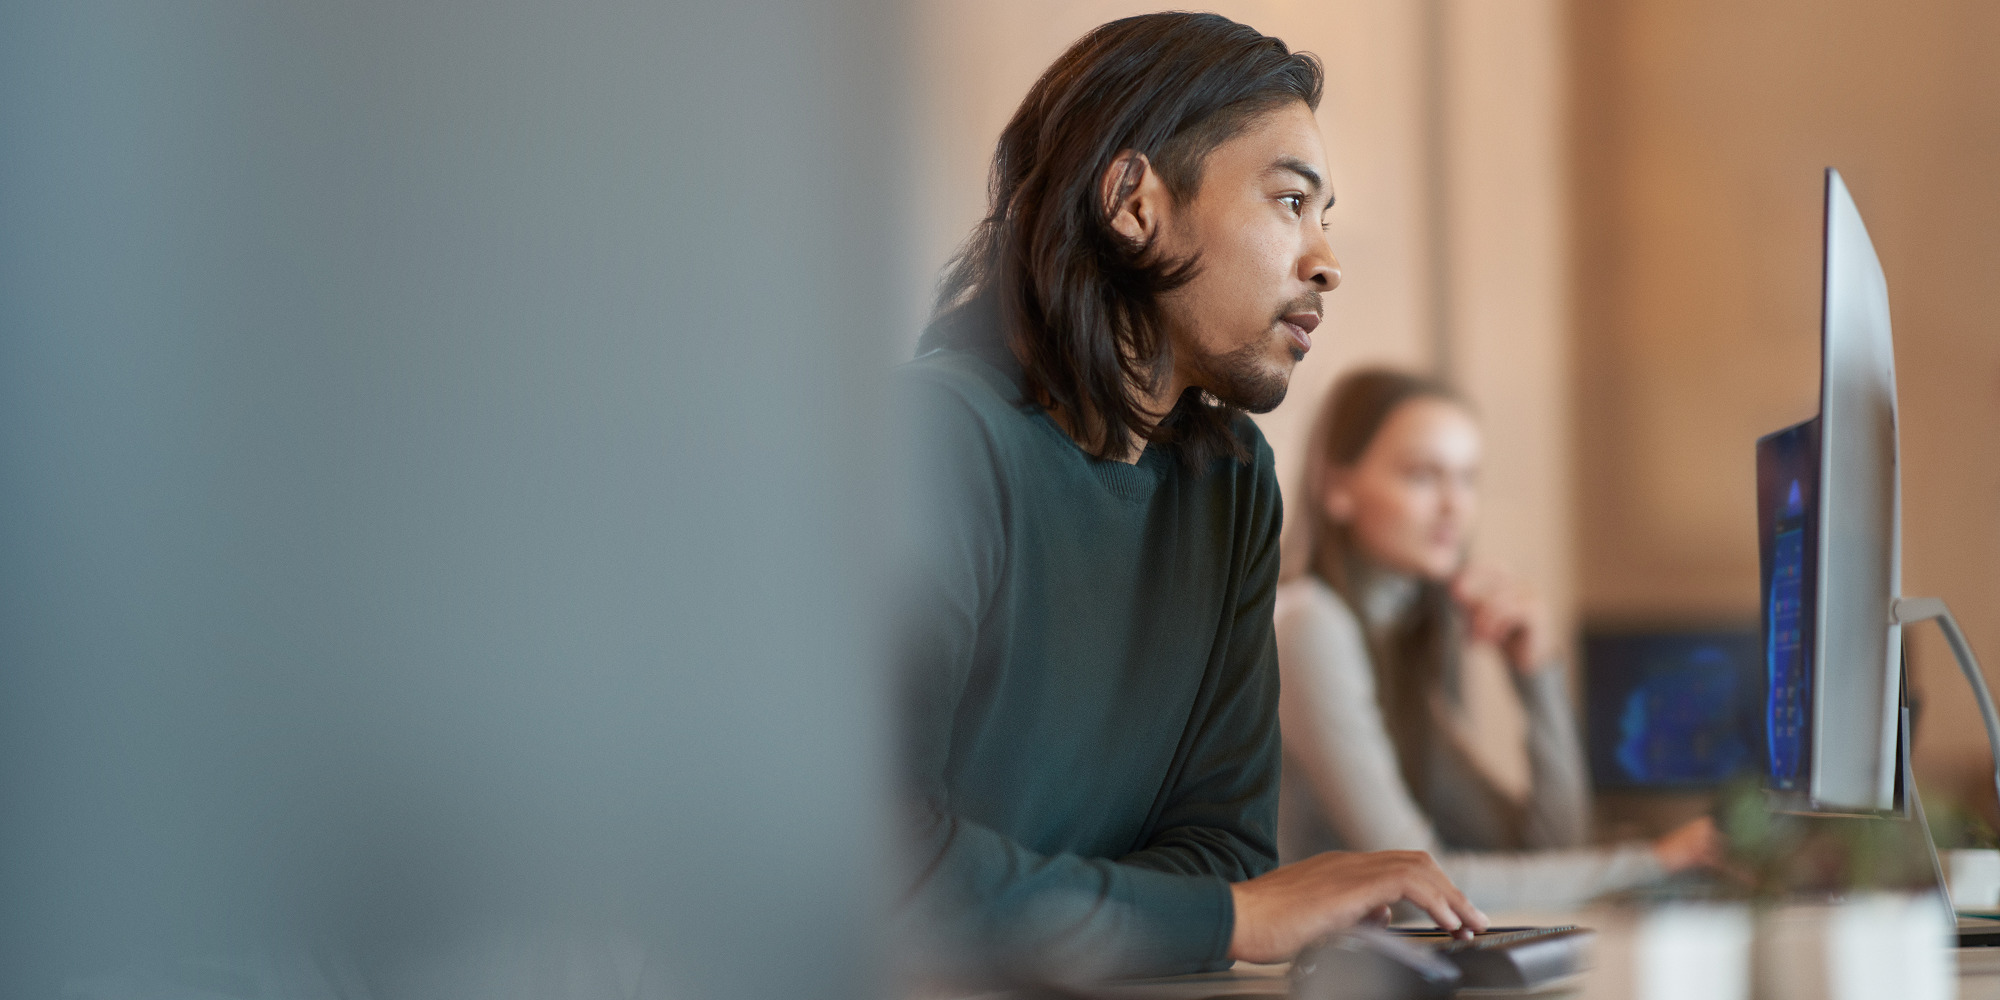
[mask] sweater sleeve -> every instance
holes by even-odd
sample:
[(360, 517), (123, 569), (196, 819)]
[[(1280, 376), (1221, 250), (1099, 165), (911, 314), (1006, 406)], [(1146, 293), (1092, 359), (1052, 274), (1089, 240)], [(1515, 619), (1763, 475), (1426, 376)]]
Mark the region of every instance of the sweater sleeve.
[(1441, 868), (1476, 905), (1490, 913), (1527, 909), (1556, 909), (1568, 907), (1604, 894), (1651, 882), (1665, 874), (1651, 848), (1641, 842), (1610, 847), (1526, 852), (1449, 852), (1436, 856)]
[(1517, 852), (1450, 851), (1437, 856), (1442, 869), (1477, 905), (1490, 911), (1568, 907), (1595, 897), (1655, 880), (1665, 874), (1650, 846), (1642, 843), (1586, 848), (1590, 823), (1589, 780), (1561, 662), (1552, 662), (1527, 678), (1516, 677), (1516, 688), (1526, 713), (1531, 788), (1520, 814), (1520, 841), (1525, 850)]
[[(898, 385), (906, 425), (915, 427), (915, 465), (904, 473), (917, 490), (906, 511), (911, 544), (906, 551), (897, 654), (902, 705), (906, 839), (913, 873), (902, 918), (937, 967), (928, 971), (948, 977), (1040, 981), (1171, 974), (1222, 965), (1233, 928), (1233, 906), (1225, 875), (1229, 832), (1212, 830), (1205, 820), (1203, 767), (1188, 767), (1168, 813), (1180, 819), (1154, 844), (1122, 860), (1039, 853), (996, 830), (953, 813), (948, 780), (955, 717), (964, 701), (979, 696), (973, 674), (977, 636), (1005, 567), (1007, 495), (996, 449), (977, 416), (948, 386), (907, 378)], [(1198, 761), (1229, 752), (1235, 744), (1223, 739), (1193, 755)]]
[(1281, 515), (1271, 453), (1258, 440), (1257, 487), (1246, 500), (1250, 509), (1236, 546), (1242, 555), (1221, 658), (1206, 678), (1187, 733), (1176, 753), (1170, 776), (1149, 827), (1154, 832), (1148, 844), (1121, 860), (1157, 870), (1218, 876), (1234, 883), (1262, 874), (1277, 864), (1276, 827), (1282, 746), (1278, 715), (1280, 683), (1273, 622), (1277, 582)]
[(1587, 770), (1564, 672), (1559, 662), (1552, 662), (1528, 677), (1515, 680), (1528, 719), (1527, 735), (1531, 785), (1522, 822), (1521, 845), (1527, 849), (1580, 847), (1588, 840), (1591, 810)]
[(1287, 765), (1301, 771), (1313, 801), (1342, 845), (1351, 850), (1438, 850), (1438, 835), (1404, 783), (1379, 707), (1369, 655), (1358, 620), (1336, 594), (1310, 578), (1289, 586), (1276, 620), (1281, 676), (1280, 713)]
[(1566, 674), (1559, 662), (1551, 662), (1530, 676), (1513, 680), (1528, 718), (1528, 766), (1532, 783), (1520, 814), (1520, 852), (1443, 852), (1437, 864), (1476, 905), (1491, 912), (1572, 906), (1589, 898), (1650, 882), (1665, 873), (1648, 843), (1592, 848), (1584, 845), (1590, 834), (1590, 787)]

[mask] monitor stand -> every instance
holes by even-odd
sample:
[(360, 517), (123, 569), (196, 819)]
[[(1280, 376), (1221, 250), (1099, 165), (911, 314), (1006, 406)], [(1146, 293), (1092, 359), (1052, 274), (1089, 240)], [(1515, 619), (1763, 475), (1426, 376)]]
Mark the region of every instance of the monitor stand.
[[(1893, 624), (1909, 625), (1928, 620), (1937, 622), (1961, 670), (1972, 690), (1981, 714), (1995, 768), (1996, 794), (2000, 794), (2000, 719), (1982, 673), (1968, 642), (1941, 598), (1895, 598), (1891, 603), (1890, 616)], [(1912, 762), (1910, 713), (1906, 692), (1899, 710), (1899, 729), (1901, 776), (1907, 813), (1918, 823), (1936, 878), (1939, 892), (1957, 929), (1960, 947), (2000, 947), (2000, 920), (1976, 916), (1961, 917), (1952, 901), (1949, 888), (1915, 782)]]

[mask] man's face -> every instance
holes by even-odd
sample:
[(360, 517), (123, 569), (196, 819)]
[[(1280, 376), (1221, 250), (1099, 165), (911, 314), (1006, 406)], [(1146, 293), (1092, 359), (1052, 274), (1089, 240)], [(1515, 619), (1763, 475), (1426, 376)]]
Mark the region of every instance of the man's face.
[(1177, 381), (1205, 389), (1223, 402), (1253, 412), (1267, 412), (1284, 399), (1293, 366), (1304, 357), (1323, 312), (1319, 295), (1337, 286), (1341, 276), (1321, 220), (1332, 199), (1322, 141), (1312, 111), (1301, 101), (1258, 115), (1248, 129), (1215, 148), (1206, 159), (1196, 195), (1169, 211), (1160, 248), (1174, 258), (1199, 253), (1198, 275), (1164, 299)]

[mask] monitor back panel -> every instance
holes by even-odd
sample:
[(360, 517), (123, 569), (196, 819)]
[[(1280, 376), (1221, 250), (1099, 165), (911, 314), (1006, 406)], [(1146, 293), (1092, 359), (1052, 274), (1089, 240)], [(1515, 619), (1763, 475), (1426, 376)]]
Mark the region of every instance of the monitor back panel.
[(1900, 505), (1894, 364), (1885, 278), (1862, 220), (1837, 171), (1827, 174), (1822, 371), (1819, 578), (1815, 619), (1811, 795), (1814, 808), (1869, 811), (1893, 809), (1900, 629), (1889, 622), (1889, 601), (1900, 591)]

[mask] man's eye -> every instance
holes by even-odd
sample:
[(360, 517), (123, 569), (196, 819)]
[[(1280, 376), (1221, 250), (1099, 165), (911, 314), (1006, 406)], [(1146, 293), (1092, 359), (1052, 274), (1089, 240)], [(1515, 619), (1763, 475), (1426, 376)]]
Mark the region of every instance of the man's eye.
[(1281, 196), (1280, 200), (1287, 205), (1290, 211), (1294, 214), (1299, 214), (1302, 210), (1304, 202), (1304, 196), (1297, 194), (1289, 194)]

